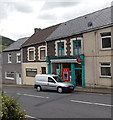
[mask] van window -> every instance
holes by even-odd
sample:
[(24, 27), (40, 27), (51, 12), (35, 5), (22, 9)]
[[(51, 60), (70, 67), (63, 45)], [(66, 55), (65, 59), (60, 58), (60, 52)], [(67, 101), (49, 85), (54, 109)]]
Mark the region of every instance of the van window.
[(48, 82), (50, 82), (55, 83), (55, 82), (52, 78), (48, 77)]
[(58, 82), (66, 82), (60, 78), (61, 77), (56, 76), (52, 77)]

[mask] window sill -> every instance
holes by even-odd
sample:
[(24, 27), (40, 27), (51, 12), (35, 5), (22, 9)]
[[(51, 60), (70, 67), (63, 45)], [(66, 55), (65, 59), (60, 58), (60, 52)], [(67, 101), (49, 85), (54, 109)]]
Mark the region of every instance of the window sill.
[(100, 78), (113, 78), (110, 76), (100, 76)]
[(101, 51), (109, 51), (113, 49), (110, 48), (101, 48)]
[(14, 80), (14, 78), (6, 77), (4, 78), (7, 79)]

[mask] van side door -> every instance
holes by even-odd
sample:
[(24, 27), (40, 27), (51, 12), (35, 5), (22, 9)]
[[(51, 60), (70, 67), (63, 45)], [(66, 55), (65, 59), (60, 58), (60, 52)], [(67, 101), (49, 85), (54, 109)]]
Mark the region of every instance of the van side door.
[(56, 82), (50, 77), (48, 77), (48, 90), (56, 90), (57, 86), (56, 87)]

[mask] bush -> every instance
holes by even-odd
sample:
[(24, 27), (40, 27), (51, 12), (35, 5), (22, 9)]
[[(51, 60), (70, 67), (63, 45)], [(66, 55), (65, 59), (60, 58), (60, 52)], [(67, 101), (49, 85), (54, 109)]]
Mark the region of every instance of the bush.
[(25, 112), (23, 111), (21, 111), (20, 106), (17, 101), (17, 100), (12, 97), (10, 97), (6, 95), (3, 93), (1, 95), (2, 104), (1, 109), (2, 107), (1, 114), (2, 120), (23, 120), (25, 117)]

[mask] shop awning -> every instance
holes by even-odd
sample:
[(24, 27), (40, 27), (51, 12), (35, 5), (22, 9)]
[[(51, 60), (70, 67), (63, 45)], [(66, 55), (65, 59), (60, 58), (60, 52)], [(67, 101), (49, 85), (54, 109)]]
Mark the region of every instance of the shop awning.
[(51, 60), (51, 63), (78, 63), (77, 60), (78, 59), (55, 59)]

